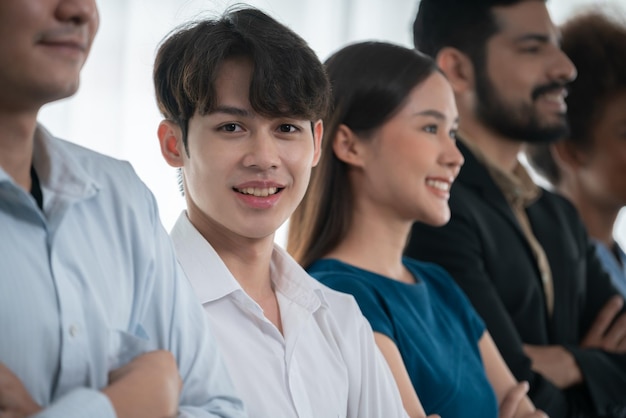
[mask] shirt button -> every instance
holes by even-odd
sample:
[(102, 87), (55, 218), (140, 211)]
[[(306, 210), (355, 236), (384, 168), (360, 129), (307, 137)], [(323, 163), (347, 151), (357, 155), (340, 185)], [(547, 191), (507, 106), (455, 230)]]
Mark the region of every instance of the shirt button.
[(69, 327), (69, 333), (71, 337), (75, 337), (78, 335), (79, 331), (79, 329), (77, 325), (73, 324)]

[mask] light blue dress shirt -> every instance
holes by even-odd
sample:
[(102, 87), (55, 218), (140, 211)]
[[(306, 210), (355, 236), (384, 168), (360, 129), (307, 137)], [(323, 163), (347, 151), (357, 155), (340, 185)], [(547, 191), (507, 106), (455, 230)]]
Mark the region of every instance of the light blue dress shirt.
[(212, 336), (209, 332), (203, 311), (176, 261), (169, 237), (161, 225), (153, 196), (128, 164), (52, 137), (39, 126), (35, 136), (34, 165), (43, 189), (44, 209), (42, 213), (31, 195), (20, 187), (0, 167), (0, 360), (19, 377), (36, 402), (46, 408), (37, 417), (90, 418), (115, 417), (111, 402), (99, 391), (108, 384), (108, 373), (142, 353), (157, 349), (167, 349), (175, 355), (184, 385), (181, 395), (179, 417), (244, 417), (242, 402), (234, 394), (231, 382)]
[(596, 240), (592, 240), (596, 248), (596, 252), (604, 268), (611, 277), (613, 284), (625, 299), (626, 297), (626, 255), (616, 242), (617, 255), (602, 243)]

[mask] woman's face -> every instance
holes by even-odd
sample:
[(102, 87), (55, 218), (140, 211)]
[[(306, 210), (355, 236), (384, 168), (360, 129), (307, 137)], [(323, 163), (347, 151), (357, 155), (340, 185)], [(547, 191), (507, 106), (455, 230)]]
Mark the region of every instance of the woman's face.
[(452, 89), (445, 77), (439, 72), (435, 72), (410, 92), (405, 103), (399, 111), (368, 139), (360, 144), (364, 148), (363, 167), (363, 183), (356, 186), (355, 193), (361, 193), (384, 213), (402, 220), (411, 221), (419, 221), (432, 225), (443, 225), (450, 219), (450, 212), (448, 204), (450, 188), (464, 161), (456, 145), (455, 135), (458, 121), (458, 115)]

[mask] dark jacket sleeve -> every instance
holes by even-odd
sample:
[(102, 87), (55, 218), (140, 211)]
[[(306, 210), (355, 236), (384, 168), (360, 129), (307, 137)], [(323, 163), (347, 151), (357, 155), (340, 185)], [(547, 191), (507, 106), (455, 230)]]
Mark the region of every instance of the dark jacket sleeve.
[[(609, 353), (605, 351), (594, 349), (583, 349), (576, 345), (565, 346), (573, 355), (582, 373), (586, 387), (593, 402), (595, 412), (601, 417), (626, 417), (626, 355)], [(584, 307), (581, 311), (580, 323), (580, 342), (584, 338), (601, 309), (610, 298), (618, 293), (612, 284), (609, 275), (605, 272), (593, 246), (579, 217), (573, 206), (566, 202), (563, 211), (569, 218), (569, 223), (576, 234), (586, 260), (586, 291), (584, 297)], [(626, 312), (626, 306), (621, 313)]]

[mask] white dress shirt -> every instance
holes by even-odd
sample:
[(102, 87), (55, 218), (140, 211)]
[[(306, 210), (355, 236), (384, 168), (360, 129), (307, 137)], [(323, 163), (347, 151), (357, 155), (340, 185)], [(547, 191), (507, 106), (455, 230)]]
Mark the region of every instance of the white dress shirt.
[(265, 316), (260, 306), (246, 294), (215, 251), (190, 222), (183, 211), (171, 232), (178, 259), (204, 307), (238, 393), (243, 400), (250, 417), (275, 418), (288, 417), (311, 418), (357, 417), (362, 418), (388, 418), (405, 416), (398, 390), (387, 364), (375, 344), (371, 327), (361, 313), (352, 296), (329, 289), (308, 275), (283, 249), (275, 244), (271, 264), (271, 277), (275, 288), (281, 315), (284, 336)]
[(100, 390), (109, 384), (109, 372), (127, 363), (137, 355), (157, 349), (171, 350), (176, 359), (184, 384), (180, 399), (180, 417), (244, 417), (241, 401), (237, 398), (200, 305), (177, 263), (170, 239), (160, 222), (154, 198), (128, 164), (52, 137), (41, 126), (36, 132), (33, 164), (38, 175), (43, 193), (43, 212), (38, 206), (34, 198), (0, 168), (0, 359), (22, 382), (34, 400), (44, 408), (36, 417), (47, 418), (115, 418), (115, 412), (110, 401)]

